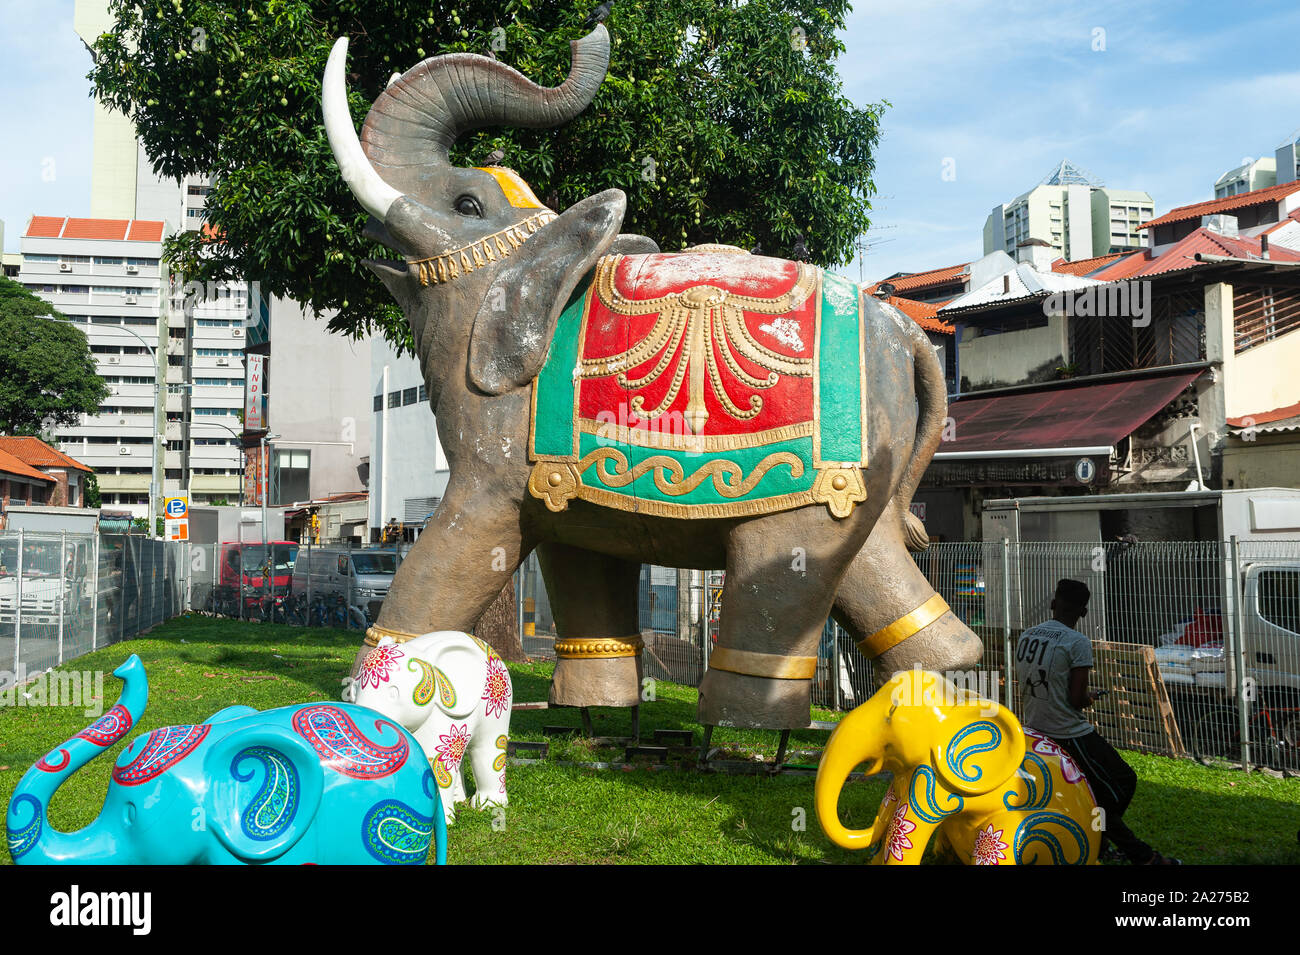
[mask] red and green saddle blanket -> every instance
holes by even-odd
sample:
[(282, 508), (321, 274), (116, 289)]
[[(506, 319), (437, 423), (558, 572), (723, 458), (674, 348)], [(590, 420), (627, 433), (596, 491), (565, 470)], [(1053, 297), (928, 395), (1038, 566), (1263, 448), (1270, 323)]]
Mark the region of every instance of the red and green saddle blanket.
[(543, 367), (534, 382), (530, 446), (530, 492), (558, 512), (575, 498), (620, 509), (674, 517), (714, 518), (762, 514), (822, 502), (839, 518), (867, 497), (861, 471), (868, 461), (861, 291), (856, 284), (815, 267), (734, 250), (604, 257), (561, 315)]

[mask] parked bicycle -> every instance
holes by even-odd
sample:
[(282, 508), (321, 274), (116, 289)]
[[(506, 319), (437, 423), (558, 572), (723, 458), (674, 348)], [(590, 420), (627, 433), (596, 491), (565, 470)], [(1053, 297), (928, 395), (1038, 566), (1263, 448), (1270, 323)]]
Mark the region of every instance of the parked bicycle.
[[(1252, 703), (1247, 716), (1247, 730), (1252, 763), (1279, 770), (1285, 775), (1300, 775), (1300, 707), (1294, 700), (1283, 701), (1262, 697)], [(1242, 750), (1241, 728), (1238, 711), (1232, 707), (1221, 705), (1208, 709), (1193, 725), (1192, 734), (1193, 755), (1204, 765), (1222, 768), (1237, 768), (1241, 766)]]

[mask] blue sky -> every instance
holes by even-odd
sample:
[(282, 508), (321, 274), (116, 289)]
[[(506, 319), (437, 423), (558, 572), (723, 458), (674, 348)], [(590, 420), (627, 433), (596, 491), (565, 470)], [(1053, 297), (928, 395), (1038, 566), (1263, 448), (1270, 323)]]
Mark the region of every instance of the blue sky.
[[(1092, 0), (860, 0), (850, 18), (841, 68), (846, 94), (857, 103), (889, 100), (878, 155), (874, 222), (864, 269), (866, 280), (964, 262), (982, 255), (982, 225), (991, 208), (1031, 188), (1065, 157), (1114, 187), (1144, 189), (1153, 195), (1157, 211), (1212, 197), (1214, 179), (1246, 158), (1267, 155), (1300, 125), (1300, 67), (1293, 40), (1300, 35), (1300, 5), (1293, 0), (1113, 2)], [(0, 217), (5, 223), (5, 250), (14, 251), (31, 214), (89, 214), (91, 133), (87, 54), (72, 29), (72, 0), (3, 0), (4, 29), (0, 36), (0, 184)], [(956, 177), (944, 179), (945, 160)], [(856, 262), (844, 274), (858, 278)]]

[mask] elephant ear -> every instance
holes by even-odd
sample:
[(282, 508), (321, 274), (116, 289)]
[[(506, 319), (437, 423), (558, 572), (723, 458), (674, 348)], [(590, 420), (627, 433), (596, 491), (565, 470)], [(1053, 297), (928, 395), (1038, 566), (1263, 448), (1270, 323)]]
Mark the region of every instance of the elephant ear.
[(233, 854), (249, 863), (263, 863), (279, 858), (295, 845), (314, 822), (323, 791), (323, 771), (317, 754), (304, 739), (287, 727), (262, 724), (234, 732), (217, 743), (205, 758), (205, 774), (213, 781), (209, 823), (221, 841)]
[(485, 675), (485, 653), (470, 635), (458, 631), (447, 631), (429, 635), (437, 639), (432, 646), (424, 649), (411, 663), (423, 670), (421, 682), (415, 689), (416, 702), (432, 702), (448, 716), (454, 719), (463, 719), (469, 716), (481, 702), (482, 682), (467, 680), (467, 675)]
[(489, 394), (500, 394), (533, 380), (543, 364), (557, 321), (577, 285), (618, 236), (626, 208), (626, 196), (619, 190), (608, 190), (575, 204), (529, 239), (499, 269), (475, 318), (469, 349), (469, 376), (475, 387)]
[(960, 704), (947, 712), (948, 717), (940, 726), (940, 737), (932, 748), (931, 756), (932, 764), (943, 783), (950, 791), (969, 796), (981, 795), (999, 788), (1016, 772), (1024, 757), (1026, 744), (1023, 731), (1018, 720), (1012, 712), (992, 701), (980, 700), (976, 702)]

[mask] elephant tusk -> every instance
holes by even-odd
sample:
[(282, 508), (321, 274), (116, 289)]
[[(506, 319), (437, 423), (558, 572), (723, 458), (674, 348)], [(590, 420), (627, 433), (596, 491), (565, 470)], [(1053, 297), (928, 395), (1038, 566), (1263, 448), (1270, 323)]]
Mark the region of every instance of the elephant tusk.
[(347, 37), (340, 37), (334, 44), (327, 62), (322, 83), (322, 116), (330, 146), (345, 183), (364, 209), (381, 221), (385, 220), (388, 209), (403, 195), (381, 178), (364, 154), (357, 136), (348, 104), (344, 74), (348, 41)]

